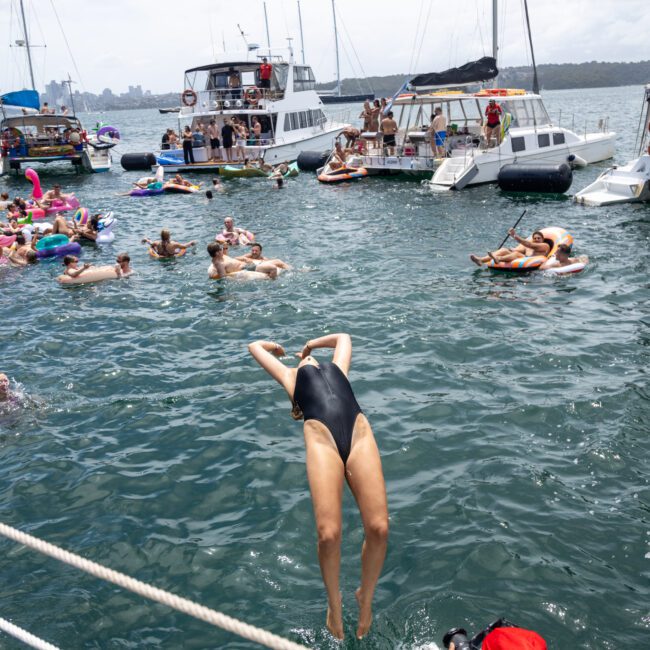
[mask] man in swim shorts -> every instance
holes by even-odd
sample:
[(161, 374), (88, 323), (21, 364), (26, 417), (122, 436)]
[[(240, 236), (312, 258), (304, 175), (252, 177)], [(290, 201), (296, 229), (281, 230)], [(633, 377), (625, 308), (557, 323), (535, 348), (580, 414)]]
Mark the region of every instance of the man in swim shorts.
[(431, 137), (431, 147), (436, 158), (445, 158), (446, 152), (444, 144), (446, 139), (446, 130), (447, 122), (441, 107), (436, 107), (429, 130)]
[(249, 253), (239, 256), (236, 259), (244, 262), (248, 264), (252, 264), (254, 268), (253, 270), (257, 270), (258, 265), (263, 262), (267, 264), (271, 264), (280, 269), (288, 270), (292, 268), (291, 266), (282, 260), (277, 258), (271, 259), (267, 258), (262, 255), (262, 245), (259, 243), (254, 243), (251, 247), (251, 249)]
[[(221, 279), (229, 276), (234, 276), (245, 277), (251, 279), (273, 279), (277, 277), (278, 269), (276, 266), (263, 262), (259, 264), (251, 262), (245, 262), (235, 258), (229, 257), (224, 251), (224, 247), (220, 244), (216, 242), (212, 242), (207, 247), (207, 251), (211, 259), (211, 263), (208, 269), (208, 276), (212, 279)], [(245, 274), (240, 275), (241, 271)]]
[(398, 131), (398, 127), (396, 122), (393, 118), (393, 112), (389, 111), (386, 117), (381, 122), (381, 131), (383, 135), (383, 147), (385, 155), (394, 155), (396, 143), (396, 135)]

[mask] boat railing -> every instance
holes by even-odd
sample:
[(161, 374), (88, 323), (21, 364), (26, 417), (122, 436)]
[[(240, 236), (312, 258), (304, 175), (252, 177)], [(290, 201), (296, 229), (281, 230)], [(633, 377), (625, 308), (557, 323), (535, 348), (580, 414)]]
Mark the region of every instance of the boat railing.
[[(598, 119), (597, 124), (597, 128), (598, 132), (603, 133), (609, 133), (609, 116)], [(576, 132), (576, 117), (575, 113), (571, 113), (571, 125), (570, 130)], [(557, 126), (562, 128), (562, 111), (560, 110), (558, 115)], [(589, 132), (588, 129), (589, 128), (587, 120), (585, 120), (583, 126), (583, 131), (585, 135)]]
[(205, 90), (196, 93), (196, 99), (191, 95), (182, 95), (183, 105), (181, 109), (181, 114), (186, 115), (197, 113), (234, 109), (264, 109), (267, 103), (284, 98), (284, 91), (261, 89), (251, 85), (234, 88)]

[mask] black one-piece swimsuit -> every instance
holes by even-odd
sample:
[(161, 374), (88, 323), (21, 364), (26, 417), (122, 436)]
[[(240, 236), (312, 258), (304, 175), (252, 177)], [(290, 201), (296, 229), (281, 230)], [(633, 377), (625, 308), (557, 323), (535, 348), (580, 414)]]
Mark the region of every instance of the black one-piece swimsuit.
[(362, 411), (357, 402), (348, 379), (337, 365), (328, 361), (317, 366), (308, 364), (302, 366), (298, 369), (294, 394), (294, 400), (303, 412), (304, 420), (317, 420), (327, 427), (332, 435), (344, 465), (350, 453), (352, 436), (357, 416)]

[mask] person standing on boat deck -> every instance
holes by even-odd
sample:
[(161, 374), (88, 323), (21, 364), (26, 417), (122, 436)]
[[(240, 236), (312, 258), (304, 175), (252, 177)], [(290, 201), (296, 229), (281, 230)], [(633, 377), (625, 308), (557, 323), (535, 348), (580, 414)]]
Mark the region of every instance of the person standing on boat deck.
[(362, 132), (370, 131), (371, 108), (369, 100), (366, 99), (364, 102), (362, 111), (359, 116), (363, 121)]
[(183, 145), (183, 151), (184, 161), (186, 165), (195, 162), (192, 149), (193, 139), (192, 132), (187, 124), (183, 132), (182, 137)]
[(500, 143), (500, 127), (501, 125), (500, 118), (503, 113), (501, 106), (497, 104), (495, 99), (490, 99), (488, 105), (485, 110), (485, 114), (487, 118), (485, 130), (486, 141), (489, 149), (492, 136), (496, 133), (496, 140), (498, 146)]
[(179, 136), (178, 138), (178, 136), (173, 129), (169, 129), (169, 148), (173, 150), (178, 149)]
[(221, 158), (220, 143), (219, 134), (219, 130), (214, 119), (211, 119), (207, 130), (209, 140), (210, 148), (210, 160), (215, 161)]
[(396, 146), (396, 135), (398, 131), (397, 123), (393, 118), (393, 112), (389, 111), (386, 117), (381, 120), (381, 130), (383, 137), (383, 150), (385, 155), (394, 155)]
[(442, 158), (446, 156), (446, 152), (444, 144), (446, 139), (446, 133), (447, 121), (442, 111), (442, 107), (436, 107), (432, 116), (431, 124), (428, 131), (430, 135), (432, 152), (436, 158)]
[[(386, 552), (389, 526), (386, 493), (380, 457), (371, 426), (358, 404), (348, 378), (353, 345), (348, 334), (336, 333), (309, 340), (298, 355), (300, 362), (296, 368), (287, 367), (275, 357), (286, 356), (283, 347), (275, 342), (261, 340), (249, 344), (248, 348), (255, 361), (285, 388), (292, 405), (291, 415), (295, 420), (303, 419), (307, 475), (313, 502), (318, 540), (318, 556), (328, 601), (326, 625), (334, 637), (344, 639), (342, 600), (339, 581), (343, 483), (347, 481), (359, 508), (365, 535), (361, 553), (361, 584), (356, 593), (359, 610), (357, 638), (365, 637), (371, 625), (373, 596), (382, 568)], [(311, 354), (313, 349), (334, 348), (332, 362), (319, 362)]]
[(170, 149), (169, 138), (170, 133), (170, 129), (167, 129), (165, 133), (163, 135), (161, 139), (161, 150), (168, 150)]
[(221, 130), (222, 141), (222, 145), (225, 153), (225, 157), (228, 162), (232, 162), (232, 153), (233, 139), (234, 129), (230, 122), (230, 121), (227, 117), (224, 121), (224, 124)]
[(228, 72), (228, 86), (230, 89), (232, 99), (241, 99), (241, 80), (238, 71), (231, 67)]
[(193, 148), (199, 148), (205, 146), (205, 136), (203, 132), (203, 128), (202, 124), (197, 124), (194, 129), (192, 136), (192, 144)]
[(263, 93), (270, 90), (271, 86), (272, 69), (272, 65), (268, 63), (267, 57), (263, 57), (259, 70), (259, 86)]

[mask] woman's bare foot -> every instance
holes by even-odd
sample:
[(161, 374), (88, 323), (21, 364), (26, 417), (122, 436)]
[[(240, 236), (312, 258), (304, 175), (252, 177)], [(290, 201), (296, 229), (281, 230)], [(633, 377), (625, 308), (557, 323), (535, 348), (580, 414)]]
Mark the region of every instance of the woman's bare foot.
[(355, 593), (359, 608), (359, 614), (357, 632), (357, 638), (362, 639), (368, 632), (372, 623), (372, 599), (367, 600), (362, 596), (361, 589), (359, 587)]
[(482, 266), (482, 262), (481, 261), (476, 255), (472, 254), (470, 256), (471, 261), (475, 263), (478, 267)]
[(339, 594), (338, 602), (334, 604), (328, 603), (326, 622), (326, 625), (331, 634), (336, 638), (340, 640), (344, 640), (344, 634), (342, 618), (342, 596)]

